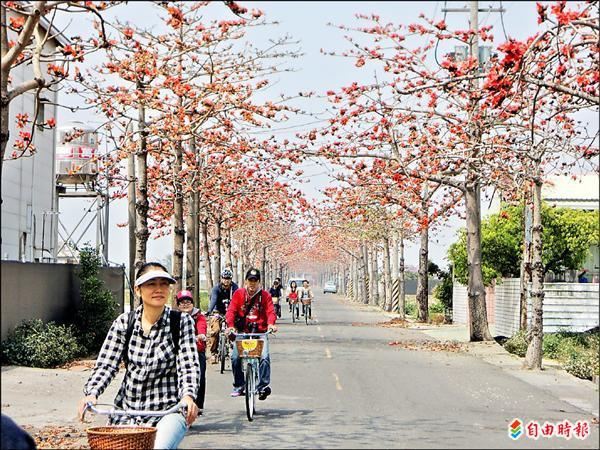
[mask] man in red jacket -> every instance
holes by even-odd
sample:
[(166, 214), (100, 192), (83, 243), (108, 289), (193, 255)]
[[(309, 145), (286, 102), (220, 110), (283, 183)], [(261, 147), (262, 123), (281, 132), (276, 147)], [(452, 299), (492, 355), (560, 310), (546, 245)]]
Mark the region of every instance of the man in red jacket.
[[(235, 291), (226, 313), (226, 321), (228, 328), (228, 332), (251, 333), (264, 333), (269, 330), (273, 332), (277, 332), (276, 315), (270, 294), (261, 288), (260, 279), (260, 272), (252, 267), (245, 275), (245, 287)], [(266, 338), (259, 364), (259, 382), (257, 386), (260, 400), (264, 400), (271, 394), (270, 381), (270, 361), (268, 341)], [(243, 395), (244, 383), (244, 376), (242, 368), (242, 363), (235, 345), (232, 354), (232, 366), (234, 379), (232, 397)]]

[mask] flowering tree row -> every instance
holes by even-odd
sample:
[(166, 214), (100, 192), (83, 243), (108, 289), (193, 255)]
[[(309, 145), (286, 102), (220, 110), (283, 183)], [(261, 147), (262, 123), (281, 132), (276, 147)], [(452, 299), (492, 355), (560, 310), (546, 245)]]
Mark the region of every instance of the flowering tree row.
[[(491, 27), (473, 27), (468, 30), (450, 30), (447, 24), (422, 17), (421, 24), (396, 25), (374, 15), (357, 15), (365, 25), (339, 28), (348, 33), (349, 50), (330, 54), (352, 59), (358, 68), (378, 70), (372, 84), (353, 83), (339, 90), (326, 92), (334, 115), (325, 128), (313, 130), (305, 136), (304, 154), (316, 154), (342, 166), (353, 189), (359, 189), (359, 198), (391, 205), (413, 215), (423, 235), (432, 221), (457, 211), (457, 201), (465, 208), (469, 277), (468, 288), (471, 340), (489, 340), (481, 265), (480, 230), (480, 200), (482, 189), (489, 187), (499, 190), (505, 200), (518, 200), (524, 187), (534, 185), (534, 204), (540, 205), (540, 188), (548, 174), (576, 172), (575, 166), (594, 170), (598, 168), (597, 132), (589, 133), (590, 128), (578, 127), (575, 112), (598, 107), (598, 71), (594, 62), (598, 52), (598, 2), (575, 4), (558, 3), (539, 9), (539, 33), (522, 42), (511, 39), (497, 47), (498, 54), (483, 63), (478, 60), (478, 42), (492, 44)], [(531, 332), (532, 354), (540, 355), (542, 282), (540, 221), (534, 220), (533, 264), (537, 278), (533, 290), (535, 321)], [(449, 51), (449, 42), (463, 44), (470, 49), (466, 60)], [(436, 204), (427, 204), (433, 190), (440, 194)], [(539, 360), (531, 356), (532, 366), (539, 366)]]

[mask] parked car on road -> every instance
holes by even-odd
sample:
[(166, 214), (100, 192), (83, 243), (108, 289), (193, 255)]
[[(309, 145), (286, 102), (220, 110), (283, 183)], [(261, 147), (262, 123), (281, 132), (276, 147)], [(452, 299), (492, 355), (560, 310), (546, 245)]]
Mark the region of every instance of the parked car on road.
[(337, 293), (337, 286), (335, 282), (329, 281), (324, 284), (323, 291), (324, 294), (329, 293)]

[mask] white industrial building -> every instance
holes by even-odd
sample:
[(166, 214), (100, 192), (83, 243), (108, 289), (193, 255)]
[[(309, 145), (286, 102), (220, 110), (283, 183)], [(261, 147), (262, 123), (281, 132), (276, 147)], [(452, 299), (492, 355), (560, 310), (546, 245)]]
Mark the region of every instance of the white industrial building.
[[(55, 129), (44, 130), (37, 125), (32, 139), (38, 151), (32, 157), (22, 157), (15, 160), (8, 159), (4, 160), (1, 187), (2, 191), (1, 224), (1, 259), (27, 262), (42, 261), (53, 261), (57, 244), (58, 222), (56, 210), (55, 177), (56, 172), (55, 163)], [(10, 157), (13, 151), (13, 145), (19, 133), (15, 121), (16, 113), (29, 113), (29, 117), (34, 118), (34, 107), (35, 91), (30, 91), (15, 98), (10, 104), (10, 136), (6, 151), (6, 157)], [(45, 90), (40, 94), (43, 100), (38, 117), (38, 123), (42, 123), (49, 118), (57, 116), (57, 93)], [(12, 87), (33, 77), (31, 64), (24, 64), (11, 70)], [(52, 51), (58, 46), (70, 44), (68, 40), (57, 33), (52, 34), (56, 37), (47, 42), (48, 53)], [(47, 28), (48, 23), (43, 17), (40, 22), (41, 26)], [(42, 72), (46, 74), (46, 65), (42, 62)]]

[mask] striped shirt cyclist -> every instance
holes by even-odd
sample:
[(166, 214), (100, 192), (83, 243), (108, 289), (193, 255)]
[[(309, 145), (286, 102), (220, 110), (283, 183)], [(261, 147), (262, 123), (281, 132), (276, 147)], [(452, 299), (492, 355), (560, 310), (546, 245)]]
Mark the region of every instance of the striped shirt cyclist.
[[(128, 363), (123, 381), (113, 403), (118, 407), (125, 409), (162, 411), (176, 405), (183, 396), (187, 394), (195, 398), (199, 381), (200, 366), (197, 352), (193, 318), (187, 314), (181, 314), (180, 331), (180, 350), (175, 356), (170, 327), (170, 307), (166, 306), (161, 317), (152, 327), (148, 336), (144, 336), (141, 324), (143, 305), (136, 307), (134, 326), (128, 349)], [(128, 318), (128, 313), (122, 313), (113, 323), (99, 353), (96, 364), (84, 388), (84, 395), (100, 396), (118, 372), (125, 341)], [(162, 417), (141, 417), (137, 423), (154, 426)], [(130, 417), (117, 417), (111, 420), (111, 424), (120, 424), (129, 423)]]

